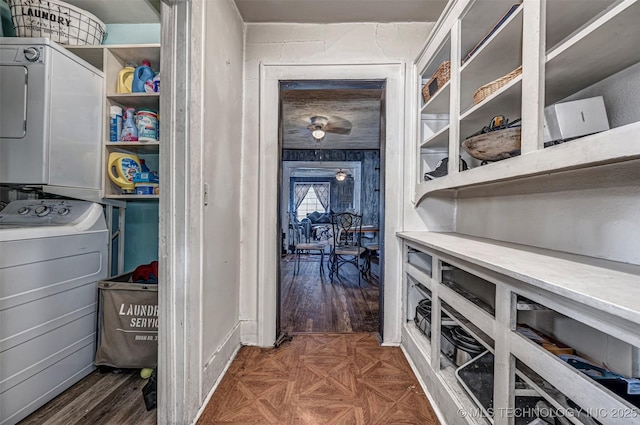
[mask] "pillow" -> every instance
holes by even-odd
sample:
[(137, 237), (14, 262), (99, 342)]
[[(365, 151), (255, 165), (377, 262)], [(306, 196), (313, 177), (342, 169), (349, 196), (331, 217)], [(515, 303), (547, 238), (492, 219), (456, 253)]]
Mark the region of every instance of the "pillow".
[(318, 223), (331, 223), (331, 220), (329, 214), (325, 213), (326, 214), (321, 214), (315, 222)]
[(321, 213), (320, 213), (316, 211), (306, 215), (308, 216), (306, 217), (310, 219), (312, 223), (316, 223), (317, 219), (321, 216)]

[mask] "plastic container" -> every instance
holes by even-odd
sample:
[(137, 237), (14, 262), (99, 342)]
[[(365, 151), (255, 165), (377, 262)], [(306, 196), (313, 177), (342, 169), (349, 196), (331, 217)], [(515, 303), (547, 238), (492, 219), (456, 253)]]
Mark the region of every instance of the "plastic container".
[(115, 106), (110, 106), (110, 142), (116, 142), (120, 140), (123, 126), (123, 111), (121, 107)]
[(136, 68), (133, 77), (132, 89), (132, 93), (145, 93), (145, 85), (146, 81), (151, 80), (155, 77), (155, 74), (151, 68), (149, 60), (144, 60), (141, 65)]
[(144, 159), (140, 159), (141, 172), (145, 173), (143, 172), (149, 173), (150, 171), (146, 164)]
[(157, 113), (149, 109), (139, 109), (137, 115), (137, 122), (138, 120), (137, 128), (138, 132), (137, 135), (139, 141), (157, 141), (157, 132), (158, 124)]
[(119, 71), (118, 76), (117, 83), (116, 92), (123, 94), (132, 93), (132, 87), (133, 79), (135, 71), (135, 68), (130, 66), (125, 66)]
[(140, 183), (135, 183), (135, 195), (159, 195), (159, 183), (142, 182)]
[(153, 85), (153, 92), (157, 92), (156, 93), (160, 91), (160, 73), (157, 73), (153, 79), (152, 83)]
[[(159, 180), (157, 172), (149, 172), (141, 171), (143, 172), (136, 173), (133, 178), (133, 182), (136, 183), (159, 183)], [(141, 161), (143, 161), (142, 158)]]
[(113, 152), (109, 154), (107, 173), (111, 181), (122, 189), (123, 193), (134, 193), (135, 185), (133, 182), (133, 178), (135, 174), (141, 172), (140, 160), (137, 155), (117, 152)]
[(125, 112), (123, 127), (121, 137), (121, 141), (138, 141), (138, 130), (134, 120), (135, 108), (127, 108)]

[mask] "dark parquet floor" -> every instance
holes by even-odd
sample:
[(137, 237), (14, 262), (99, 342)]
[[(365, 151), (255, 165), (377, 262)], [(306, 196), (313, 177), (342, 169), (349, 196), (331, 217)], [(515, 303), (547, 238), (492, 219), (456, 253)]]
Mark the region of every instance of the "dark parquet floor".
[(376, 335), (369, 333), (346, 334), (301, 334), (277, 348), (242, 347), (199, 419), (198, 425), (241, 424), (320, 425), (352, 424), (361, 425), (402, 424), (438, 425), (437, 418), (399, 347), (380, 347)]
[(320, 255), (308, 254), (302, 255), (299, 270), (295, 271), (295, 257), (289, 254), (281, 259), (281, 328), (289, 334), (309, 332), (378, 332), (379, 304), (379, 265), (376, 260), (372, 261), (371, 272), (367, 278), (361, 277), (358, 283), (358, 272), (355, 267), (349, 264), (341, 266), (339, 275), (333, 277), (335, 282), (331, 283), (327, 266), (328, 255), (325, 255), (322, 274), (319, 269)]

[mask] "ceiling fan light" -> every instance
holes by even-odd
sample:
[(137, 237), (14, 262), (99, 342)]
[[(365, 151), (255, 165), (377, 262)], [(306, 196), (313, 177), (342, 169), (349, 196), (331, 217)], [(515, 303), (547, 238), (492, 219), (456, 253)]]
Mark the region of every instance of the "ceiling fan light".
[(317, 129), (312, 131), (312, 137), (317, 141), (319, 141), (324, 138), (326, 132), (321, 129)]
[(337, 181), (343, 181), (346, 179), (347, 175), (347, 173), (342, 170), (341, 170), (336, 173), (335, 177)]

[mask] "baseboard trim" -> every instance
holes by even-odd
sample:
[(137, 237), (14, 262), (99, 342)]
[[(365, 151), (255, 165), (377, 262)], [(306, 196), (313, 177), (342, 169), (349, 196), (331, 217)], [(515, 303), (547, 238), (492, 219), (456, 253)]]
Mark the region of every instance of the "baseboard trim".
[(192, 425), (195, 425), (204, 411), (219, 384), (242, 346), (240, 335), (240, 323), (239, 321), (229, 333), (223, 343), (208, 361), (202, 372), (202, 386), (203, 392), (208, 391), (205, 389), (210, 388), (201, 406), (196, 415)]
[[(426, 359), (410, 333), (403, 327), (402, 332), (402, 342), (400, 347), (431, 405), (441, 425), (447, 425), (452, 422), (447, 421), (442, 409), (443, 405), (446, 404), (445, 409), (449, 410), (455, 407), (455, 402), (451, 399), (447, 400), (451, 403), (446, 403), (446, 400), (437, 400), (438, 397), (434, 397), (433, 390), (437, 393), (441, 393), (446, 392), (441, 383), (436, 377)], [(459, 423), (453, 422), (454, 425)], [(418, 366), (417, 362), (421, 363)]]
[(258, 345), (257, 324), (257, 321), (251, 320), (241, 320), (240, 325), (241, 333), (240, 331), (241, 338), (241, 342), (243, 345), (256, 346)]

